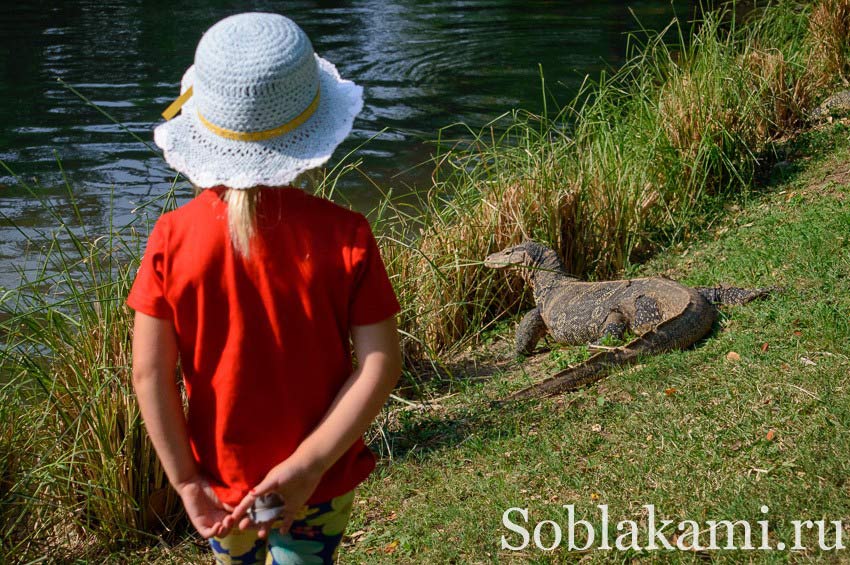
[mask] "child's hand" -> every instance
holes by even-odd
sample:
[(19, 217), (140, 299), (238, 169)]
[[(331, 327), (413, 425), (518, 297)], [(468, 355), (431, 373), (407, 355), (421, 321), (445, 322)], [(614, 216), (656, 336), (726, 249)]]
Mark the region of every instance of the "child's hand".
[(321, 472), (301, 463), (295, 457), (290, 457), (270, 470), (262, 481), (248, 493), (232, 512), (231, 517), (234, 524), (238, 523), (239, 529), (258, 528), (258, 537), (264, 538), (271, 527), (271, 522), (265, 522), (258, 524), (254, 524), (245, 514), (258, 497), (273, 491), (278, 493), (284, 501), (284, 512), (278, 519), (283, 521), (279, 528), (281, 534), (285, 534), (290, 528), (298, 513), (306, 503), (315, 490), (322, 476)]
[(207, 481), (199, 476), (179, 485), (177, 490), (182, 500), (188, 516), (192, 524), (204, 538), (227, 535), (235, 522), (230, 513), (234, 510), (231, 506), (221, 503)]

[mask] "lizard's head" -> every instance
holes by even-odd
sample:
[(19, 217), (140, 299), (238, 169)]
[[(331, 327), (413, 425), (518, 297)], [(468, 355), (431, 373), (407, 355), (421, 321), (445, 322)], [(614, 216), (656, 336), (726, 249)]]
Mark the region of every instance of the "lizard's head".
[(515, 266), (535, 267), (539, 265), (545, 257), (548, 248), (531, 240), (527, 240), (522, 243), (492, 254), (485, 258), (484, 263), (486, 267), (499, 269)]

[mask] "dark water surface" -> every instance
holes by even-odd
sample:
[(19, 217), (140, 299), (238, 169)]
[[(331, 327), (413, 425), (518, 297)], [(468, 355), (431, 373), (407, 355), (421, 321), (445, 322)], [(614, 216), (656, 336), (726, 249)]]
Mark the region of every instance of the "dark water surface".
[[(134, 206), (167, 190), (175, 176), (162, 159), (56, 81), (60, 77), (153, 146), (151, 133), (163, 110), (179, 92), (179, 80), (193, 58), (195, 46), (204, 30), (226, 15), (249, 10), (275, 11), (289, 16), (305, 29), (319, 54), (336, 64), (342, 75), (365, 86), (366, 103), (349, 139), (337, 150), (336, 159), (384, 129), (389, 128), (359, 152), (365, 173), (381, 186), (409, 190), (428, 185), (431, 167), (415, 167), (429, 158), (438, 128), (460, 121), (479, 127), (511, 108), (542, 110), (538, 64), (542, 65), (549, 91), (562, 104), (572, 98), (586, 74), (596, 79), (600, 71), (622, 63), (628, 30), (664, 28), (676, 14), (687, 21), (696, 2), (686, 0), (662, 1), (565, 1), (519, 0), (394, 1), (387, 0), (262, 2), (208, 1), (169, 2), (137, 0), (105, 1), (4, 2), (0, 8), (0, 158), (24, 181), (37, 183), (37, 190), (62, 207), (66, 199), (57, 157), (74, 191), (90, 233), (105, 229), (112, 215), (117, 226), (132, 221)], [(31, 244), (9, 221), (13, 221), (38, 243), (38, 229), (50, 233), (57, 224), (4, 169), (0, 173), (0, 287), (14, 287), (18, 279), (15, 269)], [(348, 175), (342, 189), (357, 209), (369, 210), (379, 196), (364, 177)], [(183, 181), (180, 195), (189, 198), (190, 190)]]

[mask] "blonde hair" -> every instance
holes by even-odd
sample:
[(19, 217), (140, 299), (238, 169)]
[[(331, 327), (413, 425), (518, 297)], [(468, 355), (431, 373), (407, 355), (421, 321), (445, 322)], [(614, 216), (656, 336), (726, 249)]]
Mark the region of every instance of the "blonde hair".
[[(230, 239), (236, 252), (247, 259), (251, 254), (251, 239), (257, 231), (257, 203), (260, 199), (260, 187), (236, 190), (232, 188), (226, 188), (219, 198), (227, 203), (227, 226), (230, 232)], [(199, 186), (192, 184), (196, 197), (205, 190)]]
[[(261, 191), (260, 186), (246, 189), (236, 189), (226, 188), (220, 196), (221, 200), (228, 204), (228, 224), (231, 241), (238, 254), (245, 258), (250, 257), (250, 243), (256, 232), (257, 220), (257, 209)], [(312, 186), (320, 186), (322, 177), (318, 170), (309, 170), (298, 176), (290, 185), (303, 189), (308, 189)], [(199, 195), (204, 189), (193, 184), (195, 196)]]
[(260, 191), (258, 187), (246, 189), (235, 189), (227, 188), (222, 195), (222, 199), (228, 204), (228, 223), (231, 240), (235, 250), (241, 256), (246, 258), (250, 256), (250, 243), (256, 232), (256, 212)]

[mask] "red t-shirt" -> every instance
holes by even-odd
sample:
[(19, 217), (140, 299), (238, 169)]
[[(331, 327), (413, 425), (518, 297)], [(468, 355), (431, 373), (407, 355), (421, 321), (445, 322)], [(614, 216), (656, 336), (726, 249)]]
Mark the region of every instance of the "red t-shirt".
[[(368, 221), (360, 214), (294, 188), (262, 189), (257, 210), (258, 228), (248, 260), (237, 254), (231, 244), (227, 219), (227, 204), (218, 197), (222, 189), (208, 189), (185, 205), (157, 220), (126, 303), (136, 311), (172, 321), (176, 331), (182, 370), (188, 396), (188, 426), (192, 450), (201, 469), (212, 481), (214, 489), (223, 503), (236, 504), (274, 466), (288, 457), (317, 425), (352, 372), (350, 327), (381, 322), (400, 311)], [(349, 491), (366, 478), (375, 467), (375, 457), (359, 438), (324, 476), (308, 503), (322, 502)]]

